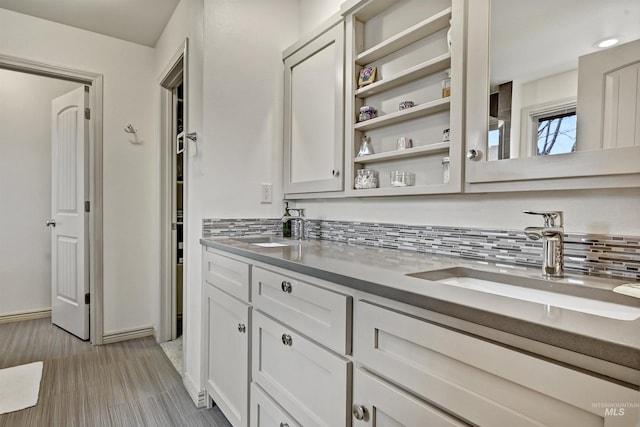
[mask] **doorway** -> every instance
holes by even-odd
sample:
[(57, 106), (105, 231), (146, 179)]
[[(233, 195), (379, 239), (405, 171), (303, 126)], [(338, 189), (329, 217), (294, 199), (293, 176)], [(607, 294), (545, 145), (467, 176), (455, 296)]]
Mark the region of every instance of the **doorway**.
[(186, 56), (187, 42), (172, 59), (160, 83), (161, 91), (161, 121), (162, 125), (161, 140), (161, 165), (160, 169), (161, 191), (161, 291), (160, 328), (158, 340), (180, 374), (184, 371), (183, 360), (185, 333), (183, 322), (185, 307), (186, 247), (186, 217), (187, 163), (186, 159), (188, 143), (187, 124), (187, 105)]
[[(101, 243), (102, 237), (102, 76), (87, 72), (59, 67), (0, 54), (0, 69), (39, 79), (51, 79), (62, 83), (67, 86), (65, 91), (73, 87), (87, 86), (89, 108), (81, 115), (90, 117), (88, 130), (87, 159), (88, 168), (86, 181), (88, 186), (86, 195), (78, 203), (88, 222), (88, 236), (86, 249), (78, 257), (88, 272), (85, 279), (79, 279), (78, 284), (83, 286), (88, 279), (89, 294), (83, 294), (78, 303), (90, 305), (88, 336), (92, 344), (102, 344), (104, 335), (102, 315), (103, 311), (102, 300), (102, 248)], [(44, 192), (36, 195), (42, 199), (51, 200), (50, 176), (45, 179), (49, 188)], [(51, 218), (50, 207), (42, 222), (34, 222), (33, 227), (40, 225), (46, 233), (50, 233), (45, 226), (46, 220)], [(14, 158), (13, 161), (18, 165), (33, 161), (31, 158), (23, 159)], [(12, 239), (17, 244), (23, 240), (30, 241), (23, 235), (18, 239)], [(25, 116), (35, 120), (31, 111), (24, 111)], [(47, 150), (51, 150), (51, 137), (46, 140)], [(14, 320), (28, 320), (30, 313)], [(42, 310), (30, 314), (43, 317)], [(51, 123), (51, 113), (45, 122), (48, 127)], [(12, 176), (10, 181), (16, 183), (18, 176)], [(13, 288), (17, 288), (17, 282), (9, 281)], [(37, 254), (32, 252), (33, 261), (37, 260)], [(28, 126), (41, 126), (34, 122)], [(24, 97), (31, 96), (25, 92)], [(51, 109), (51, 98), (48, 103)], [(28, 192), (23, 195), (28, 198)], [(24, 125), (21, 129), (27, 129)]]

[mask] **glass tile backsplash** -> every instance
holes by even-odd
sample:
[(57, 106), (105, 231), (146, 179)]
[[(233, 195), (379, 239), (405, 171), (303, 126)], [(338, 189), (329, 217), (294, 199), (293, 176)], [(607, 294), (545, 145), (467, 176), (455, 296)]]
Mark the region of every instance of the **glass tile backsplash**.
[[(307, 225), (310, 238), (410, 251), (454, 256), (520, 265), (541, 266), (542, 242), (528, 240), (522, 231), (455, 227), (407, 225), (399, 224), (313, 220), (309, 220)], [(565, 233), (565, 271), (579, 272), (640, 280), (640, 237)], [(281, 235), (282, 227), (280, 219), (203, 219), (203, 238), (251, 235)]]

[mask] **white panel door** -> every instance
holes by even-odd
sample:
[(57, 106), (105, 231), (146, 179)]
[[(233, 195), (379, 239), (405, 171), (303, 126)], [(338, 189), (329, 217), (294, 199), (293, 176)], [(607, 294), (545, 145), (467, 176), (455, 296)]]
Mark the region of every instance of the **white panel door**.
[(52, 322), (62, 328), (84, 340), (89, 339), (89, 305), (85, 303), (85, 295), (89, 293), (88, 244), (88, 215), (85, 211), (85, 202), (88, 198), (88, 121), (85, 117), (85, 109), (88, 105), (88, 88), (80, 87), (52, 101), (52, 216), (47, 225), (52, 225)]

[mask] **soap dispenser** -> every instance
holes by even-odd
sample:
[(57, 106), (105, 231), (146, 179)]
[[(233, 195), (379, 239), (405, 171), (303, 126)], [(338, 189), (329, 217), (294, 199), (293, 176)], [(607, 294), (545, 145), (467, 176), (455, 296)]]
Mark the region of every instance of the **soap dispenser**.
[(291, 237), (292, 233), (291, 226), (291, 220), (286, 218), (291, 216), (289, 209), (288, 202), (285, 202), (285, 213), (283, 214), (282, 221), (283, 233), (283, 237)]

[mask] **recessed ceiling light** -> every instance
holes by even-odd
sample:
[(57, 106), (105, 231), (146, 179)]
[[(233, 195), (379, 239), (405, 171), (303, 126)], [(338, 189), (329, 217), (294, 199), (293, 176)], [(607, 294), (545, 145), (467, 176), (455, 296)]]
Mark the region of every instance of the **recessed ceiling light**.
[(599, 48), (607, 48), (615, 45), (619, 43), (619, 39), (616, 37), (608, 37), (610, 38), (603, 39), (599, 41), (594, 44)]

